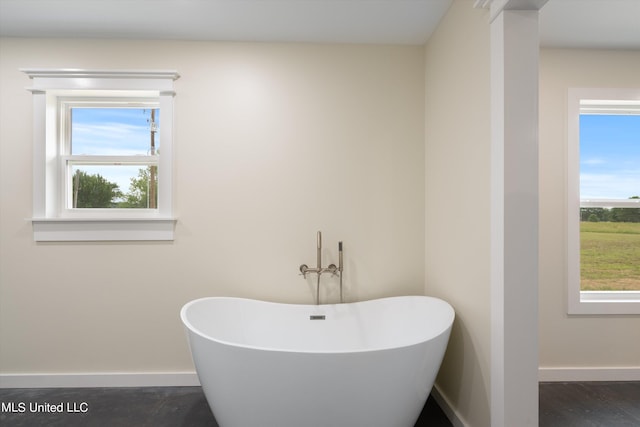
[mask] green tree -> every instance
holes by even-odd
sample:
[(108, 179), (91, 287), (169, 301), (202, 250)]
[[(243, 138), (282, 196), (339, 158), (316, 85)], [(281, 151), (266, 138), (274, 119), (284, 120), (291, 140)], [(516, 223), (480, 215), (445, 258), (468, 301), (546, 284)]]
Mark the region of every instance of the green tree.
[(581, 221), (586, 221), (595, 222), (593, 218), (594, 218), (598, 221), (610, 221), (611, 210), (603, 208), (581, 208), (580, 213)]
[[(149, 198), (150, 188), (157, 189), (157, 166), (150, 166), (144, 169), (139, 169), (137, 178), (131, 178), (131, 181), (129, 191), (124, 197), (124, 201), (119, 204), (119, 207), (124, 208), (147, 208), (157, 206), (157, 191), (151, 191), (155, 199), (150, 203)], [(153, 182), (151, 182), (151, 177), (153, 177)]]
[[(640, 208), (612, 208), (612, 221), (619, 222), (631, 222), (636, 223), (640, 222)], [(628, 198), (631, 199), (640, 199), (639, 195)]]
[(73, 193), (73, 207), (78, 208), (110, 208), (115, 206), (115, 199), (122, 197), (122, 194), (117, 184), (110, 182), (99, 174), (91, 175), (83, 171), (78, 169), (75, 173), (73, 177), (72, 189)]

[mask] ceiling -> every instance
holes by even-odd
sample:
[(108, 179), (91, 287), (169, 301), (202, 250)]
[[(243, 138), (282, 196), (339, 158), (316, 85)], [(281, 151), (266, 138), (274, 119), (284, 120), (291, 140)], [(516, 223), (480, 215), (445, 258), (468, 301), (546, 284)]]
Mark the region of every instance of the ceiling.
[(553, 47), (640, 49), (640, 0), (551, 0), (540, 10), (540, 33), (542, 46)]
[[(247, 41), (280, 42), (419, 44), (425, 43), (451, 4), (453, 0), (0, 0), (0, 36), (17, 37), (59, 37)], [(540, 13), (541, 44), (548, 47), (580, 47), (640, 49), (640, 0), (549, 0)]]

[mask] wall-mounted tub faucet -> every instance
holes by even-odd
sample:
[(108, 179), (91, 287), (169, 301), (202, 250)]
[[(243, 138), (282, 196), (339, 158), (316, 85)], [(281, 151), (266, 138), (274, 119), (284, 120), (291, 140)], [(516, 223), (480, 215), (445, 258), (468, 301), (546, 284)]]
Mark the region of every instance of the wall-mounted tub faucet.
[(304, 278), (306, 279), (307, 274), (312, 273), (317, 273), (316, 303), (318, 306), (319, 300), (320, 278), (323, 273), (330, 273), (333, 275), (338, 275), (340, 278), (340, 302), (343, 303), (342, 292), (342, 273), (343, 269), (342, 246), (342, 241), (339, 242), (339, 268), (334, 264), (330, 264), (325, 268), (322, 267), (322, 257), (321, 253), (322, 249), (322, 236), (320, 231), (317, 232), (317, 264), (316, 268), (311, 268), (304, 264), (300, 265), (299, 270)]

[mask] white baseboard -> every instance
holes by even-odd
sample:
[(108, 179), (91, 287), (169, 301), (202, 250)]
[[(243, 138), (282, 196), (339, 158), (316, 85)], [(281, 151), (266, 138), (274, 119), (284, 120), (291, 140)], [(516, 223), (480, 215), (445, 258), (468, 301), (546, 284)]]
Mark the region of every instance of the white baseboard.
[(539, 367), (539, 381), (544, 382), (561, 382), (584, 381), (640, 381), (640, 367)]
[(445, 414), (454, 427), (468, 427), (466, 423), (462, 421), (457, 412), (453, 407), (448, 400), (440, 391), (435, 384), (432, 389), (431, 394)]
[(200, 386), (196, 372), (163, 372), (159, 373), (149, 372), (147, 373), (80, 373), (58, 374), (0, 374), (0, 388), (73, 388), (96, 387), (143, 387), (166, 386)]

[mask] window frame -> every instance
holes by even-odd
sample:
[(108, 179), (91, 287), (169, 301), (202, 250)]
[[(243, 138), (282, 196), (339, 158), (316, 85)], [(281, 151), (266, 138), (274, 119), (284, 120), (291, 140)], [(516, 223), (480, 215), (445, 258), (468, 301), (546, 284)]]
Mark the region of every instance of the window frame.
[(126, 165), (159, 166), (159, 155), (100, 155), (72, 154), (71, 139), (72, 126), (71, 121), (71, 109), (76, 108), (160, 108), (160, 103), (158, 97), (133, 95), (128, 97), (119, 95), (113, 97), (104, 95), (100, 97), (88, 96), (57, 96), (57, 101), (59, 117), (59, 131), (58, 148), (60, 163), (58, 171), (59, 175), (58, 179), (60, 191), (59, 209), (60, 217), (143, 217), (152, 216), (158, 211), (159, 207), (147, 209), (137, 208), (74, 208), (70, 206), (70, 194), (72, 187), (70, 177), (72, 165)]
[[(35, 241), (102, 241), (125, 240), (173, 240), (176, 220), (173, 216), (173, 108), (175, 92), (172, 83), (180, 76), (174, 70), (136, 70), (130, 71), (59, 69), (21, 69), (33, 82), (33, 87), (27, 88), (33, 95), (33, 211), (30, 220), (33, 227), (33, 237)], [(65, 115), (62, 110), (69, 99), (78, 102), (140, 101), (154, 99), (162, 113), (163, 126), (159, 142), (163, 155), (157, 157), (158, 173), (158, 209), (67, 209), (65, 169), (69, 158), (61, 145), (67, 142), (68, 125), (64, 125)]]
[(580, 207), (639, 207), (640, 200), (596, 199), (580, 200), (580, 140), (579, 129), (582, 100), (606, 100), (614, 102), (595, 102), (590, 107), (592, 114), (612, 114), (625, 112), (624, 100), (640, 101), (640, 89), (608, 88), (572, 88), (568, 90), (567, 150), (568, 167), (567, 173), (567, 288), (568, 314), (583, 315), (599, 315), (604, 314), (615, 315), (640, 314), (640, 291), (582, 291), (580, 287)]

